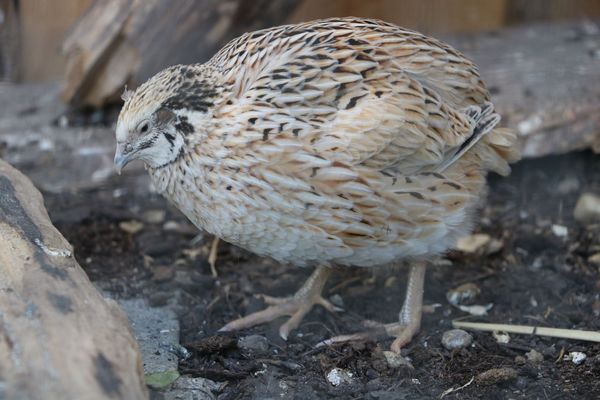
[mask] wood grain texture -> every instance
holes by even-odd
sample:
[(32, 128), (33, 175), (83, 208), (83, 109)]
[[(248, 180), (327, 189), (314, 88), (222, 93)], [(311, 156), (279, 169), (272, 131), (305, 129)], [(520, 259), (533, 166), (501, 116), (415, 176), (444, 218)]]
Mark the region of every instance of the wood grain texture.
[(165, 67), (171, 65), (204, 62), (229, 40), (241, 33), (282, 23), (298, 1), (294, 0), (244, 2), (240, 0), (204, 0), (200, 1), (186, 0), (179, 1), (176, 8), (170, 1), (162, 0), (136, 1), (130, 0), (111, 0), (107, 1), (96, 1), (65, 40), (63, 50), (67, 58), (66, 83), (61, 97), (70, 104), (99, 106), (118, 98), (125, 84), (135, 87)]
[(60, 78), (65, 68), (65, 60), (60, 51), (60, 46), (69, 29), (90, 5), (91, 0), (63, 0), (59, 1), (47, 0), (19, 0), (18, 5), (18, 15), (20, 39), (19, 50), (19, 57), (20, 79), (27, 82), (49, 82)]
[(51, 223), (44, 207), (42, 196), (26, 177), (0, 159), (0, 268), (0, 373), (1, 381), (0, 398), (16, 399), (144, 399), (148, 397), (144, 381), (141, 357), (126, 317), (114, 301), (103, 298), (74, 259), (70, 245)]
[(412, 0), (331, 0), (327, 1), (317, 0), (304, 0), (298, 8), (290, 17), (290, 22), (297, 23), (322, 18), (351, 16), (382, 19), (400, 26), (421, 31), (423, 33), (428, 34), (476, 32), (499, 28), (505, 25), (508, 0), (488, 0), (484, 1), (472, 0), (430, 0), (426, 1)]
[(20, 40), (18, 19), (15, 2), (11, 0), (0, 0), (0, 82), (5, 81), (12, 81), (17, 80), (20, 68), (19, 55)]

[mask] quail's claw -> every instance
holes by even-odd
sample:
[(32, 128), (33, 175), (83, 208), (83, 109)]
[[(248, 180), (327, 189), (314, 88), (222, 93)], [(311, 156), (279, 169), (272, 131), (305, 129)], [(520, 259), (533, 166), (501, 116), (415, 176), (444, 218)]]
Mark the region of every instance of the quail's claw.
[(400, 353), (402, 347), (409, 343), (418, 332), (420, 328), (420, 322), (415, 321), (406, 325), (399, 323), (381, 324), (376, 328), (352, 334), (340, 335), (321, 341), (315, 347), (331, 346), (346, 343), (358, 341), (375, 340), (379, 338), (391, 337), (395, 338), (390, 347), (391, 350), (397, 353)]
[(213, 278), (217, 278), (218, 277), (218, 273), (216, 269), (216, 263), (218, 252), (218, 245), (220, 240), (219, 238), (215, 236), (212, 243), (211, 244), (210, 252), (208, 258), (208, 262), (210, 266), (211, 272), (211, 274)]
[(353, 334), (336, 336), (318, 343), (316, 347), (328, 346), (355, 341), (372, 340), (381, 337), (394, 337), (395, 339), (391, 345), (391, 350), (397, 353), (400, 353), (401, 348), (410, 342), (420, 329), (422, 312), (422, 303), (423, 289), (425, 274), (425, 264), (419, 263), (415, 263), (410, 269), (405, 300), (401, 311), (399, 315), (399, 322), (384, 324), (368, 321), (369, 329), (363, 332)]
[(320, 305), (331, 312), (338, 312), (343, 310), (322, 297), (321, 292), (330, 272), (329, 268), (325, 267), (319, 267), (315, 271), (307, 280), (294, 296), (281, 298), (264, 295), (259, 296), (270, 306), (263, 310), (232, 321), (222, 327), (219, 331), (224, 332), (238, 330), (269, 322), (283, 316), (291, 317), (280, 327), (279, 332), (280, 336), (285, 340), (289, 337), (289, 333), (298, 327), (306, 314), (311, 310), (314, 305)]
[(272, 321), (283, 316), (291, 317), (280, 327), (279, 332), (280, 336), (285, 340), (289, 337), (289, 333), (298, 327), (306, 314), (308, 314), (314, 305), (320, 305), (330, 312), (339, 312), (343, 310), (325, 299), (320, 295), (313, 297), (290, 297), (280, 298), (263, 295), (259, 296), (270, 306), (265, 309), (235, 320), (228, 323), (218, 331), (225, 332), (243, 329)]

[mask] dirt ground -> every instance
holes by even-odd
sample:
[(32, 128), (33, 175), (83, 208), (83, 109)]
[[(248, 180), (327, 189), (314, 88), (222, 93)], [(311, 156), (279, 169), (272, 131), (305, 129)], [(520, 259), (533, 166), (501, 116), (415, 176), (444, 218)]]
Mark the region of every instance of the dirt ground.
[[(229, 320), (264, 307), (254, 294), (291, 295), (311, 272), (258, 257), (221, 242), (217, 266), (220, 276), (213, 280), (206, 258), (212, 237), (203, 235), (198, 244), (194, 227), (159, 195), (136, 192), (127, 176), (111, 178), (99, 188), (59, 194), (45, 193), (46, 203), (54, 223), (74, 246), (77, 259), (97, 285), (119, 298), (144, 297), (154, 306), (168, 305), (178, 312), (182, 331), (181, 342), (193, 355), (180, 363), (180, 373), (228, 382), (218, 399), (250, 399), (287, 398), (402, 399), (439, 398), (446, 389), (462, 386), (477, 377), (470, 385), (444, 397), (448, 399), (600, 399), (600, 344), (512, 334), (508, 343), (499, 343), (491, 333), (473, 332), (473, 346), (448, 352), (441, 344), (442, 334), (451, 328), (451, 320), (468, 315), (448, 303), (445, 293), (464, 283), (473, 283), (481, 290), (473, 303), (494, 305), (487, 316), (470, 319), (489, 322), (559, 327), (600, 331), (600, 268), (586, 260), (600, 250), (600, 225), (582, 226), (573, 219), (573, 209), (580, 194), (588, 191), (600, 193), (600, 158), (587, 152), (520, 162), (509, 178), (491, 177), (491, 192), (476, 229), (503, 243), (501, 249), (491, 254), (467, 255), (456, 251), (429, 268), (424, 299), (426, 305), (441, 304), (425, 315), (421, 332), (401, 353), (413, 365), (393, 368), (386, 362), (383, 351), (389, 349), (390, 339), (315, 349), (315, 344), (333, 335), (361, 330), (363, 319), (393, 322), (401, 306), (406, 270), (344, 270), (334, 274), (324, 294), (343, 304), (345, 311), (334, 315), (317, 306), (285, 343), (276, 333), (281, 321), (231, 335), (219, 335), (216, 330)], [(236, 337), (260, 334), (268, 340), (268, 349), (238, 349)], [(325, 377), (334, 366), (352, 373), (352, 381), (332, 387)], [(587, 359), (578, 366), (563, 356), (575, 350), (587, 354)], [(483, 380), (480, 374), (503, 366), (514, 370)], [(532, 348), (544, 356), (542, 362), (533, 362), (524, 357)], [(567, 236), (556, 235), (552, 225), (567, 227)]]

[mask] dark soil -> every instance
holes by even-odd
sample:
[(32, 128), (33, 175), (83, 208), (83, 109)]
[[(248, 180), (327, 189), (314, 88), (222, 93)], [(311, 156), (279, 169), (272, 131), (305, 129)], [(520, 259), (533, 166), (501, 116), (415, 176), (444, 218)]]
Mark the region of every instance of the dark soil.
[[(469, 281), (482, 290), (474, 302), (478, 304), (494, 303), (488, 316), (470, 319), (490, 322), (600, 331), (600, 269), (586, 260), (591, 255), (600, 252), (600, 225), (584, 227), (573, 219), (573, 209), (580, 194), (587, 191), (600, 193), (600, 158), (587, 152), (518, 163), (509, 179), (492, 176), (490, 194), (476, 230), (503, 242), (502, 250), (490, 255), (468, 255), (458, 252), (449, 253), (447, 262), (430, 266), (426, 284), (425, 305), (442, 304), (424, 316), (421, 332), (402, 352), (414, 367), (390, 368), (383, 354), (392, 340), (384, 338), (378, 341), (315, 349), (315, 344), (336, 334), (359, 331), (364, 318), (388, 322), (396, 320), (404, 292), (405, 269), (378, 271), (360, 269), (339, 271), (328, 284), (325, 296), (340, 295), (346, 311), (333, 315), (317, 306), (285, 343), (276, 333), (281, 321), (228, 336), (216, 334), (219, 327), (232, 319), (264, 307), (254, 294), (291, 295), (311, 272), (260, 258), (225, 243), (220, 244), (218, 264), (219, 279), (212, 279), (206, 258), (212, 237), (205, 235), (198, 245), (191, 243), (197, 232), (185, 218), (158, 196), (132, 192), (114, 196), (128, 187), (126, 178), (116, 177), (103, 187), (89, 191), (61, 195), (45, 194), (52, 220), (74, 246), (76, 256), (93, 281), (116, 297), (146, 297), (154, 306), (170, 305), (177, 311), (182, 327), (182, 342), (193, 355), (180, 363), (180, 373), (229, 382), (219, 399), (295, 398), (300, 399), (336, 398), (401, 399), (439, 398), (446, 389), (463, 385), (488, 370), (507, 367), (517, 372), (488, 379), (476, 378), (471, 385), (444, 397), (448, 399), (600, 399), (600, 344), (513, 334), (508, 344), (501, 344), (488, 332), (473, 332), (474, 344), (466, 349), (449, 351), (440, 346), (442, 333), (451, 328), (451, 320), (467, 315), (449, 304), (445, 296), (447, 291)], [(249, 353), (237, 348), (235, 337), (260, 334), (269, 340), (268, 352)], [(131, 220), (144, 221), (151, 210), (167, 210), (164, 222), (146, 222), (136, 234), (126, 233), (118, 224)], [(333, 366), (346, 369), (353, 374), (354, 382), (334, 387), (324, 377)], [(562, 357), (572, 351), (583, 351), (588, 357), (580, 366)], [(523, 356), (533, 348), (545, 357), (541, 363), (530, 362)], [(566, 239), (555, 235), (550, 228), (554, 223), (569, 228)]]

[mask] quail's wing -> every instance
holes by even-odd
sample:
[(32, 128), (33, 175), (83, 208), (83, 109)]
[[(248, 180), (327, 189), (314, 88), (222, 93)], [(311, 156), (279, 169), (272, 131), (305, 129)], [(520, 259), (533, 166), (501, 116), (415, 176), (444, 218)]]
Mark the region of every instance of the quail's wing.
[[(377, 21), (342, 19), (269, 29), (246, 35), (232, 42), (213, 58), (211, 63), (222, 71), (234, 94), (230, 99), (224, 99), (216, 117), (223, 127), (219, 132), (219, 145), (210, 155), (219, 158), (220, 167), (240, 172), (221, 184), (235, 191), (234, 201), (253, 205), (253, 216), (261, 210), (276, 210), (269, 215), (269, 226), (280, 224), (293, 227), (299, 234), (288, 241), (288, 245), (314, 255), (315, 259), (350, 257), (348, 263), (363, 265), (387, 262), (402, 252), (403, 256), (428, 254), (439, 251), (428, 246), (462, 225), (465, 204), (472, 199), (473, 193), (459, 182), (435, 173), (437, 168), (457, 156), (474, 132), (473, 122), (484, 113), (471, 107), (486, 103), (488, 96), (474, 66), (457, 52), (433, 39)], [(371, 261), (373, 247), (387, 256)], [(411, 175), (425, 173), (414, 179)]]
[(401, 29), (393, 25), (371, 20), (341, 19), (271, 29), (250, 34), (233, 42), (214, 58), (213, 62), (222, 66), (237, 89), (236, 117), (245, 133), (244, 141), (297, 137), (316, 154), (327, 159), (355, 165), (362, 164), (381, 169), (396, 168), (407, 174), (433, 168), (450, 160), (473, 134), (475, 125), (469, 111), (469, 106), (486, 103), (488, 94), (473, 64), (447, 45), (417, 33)]

